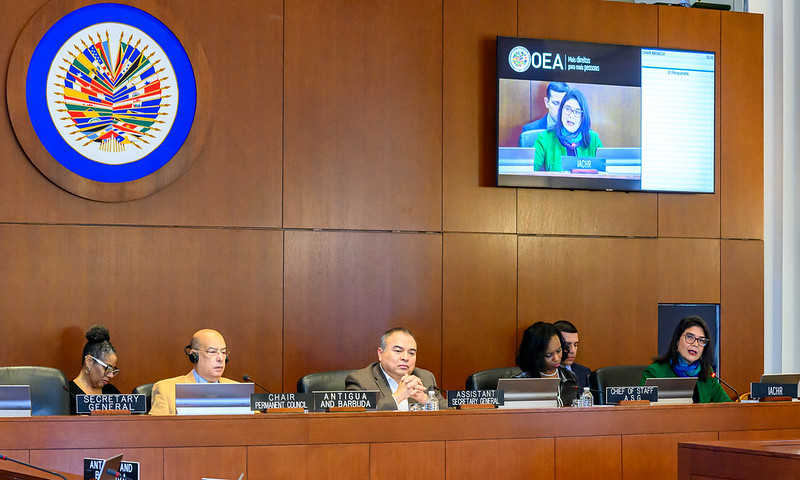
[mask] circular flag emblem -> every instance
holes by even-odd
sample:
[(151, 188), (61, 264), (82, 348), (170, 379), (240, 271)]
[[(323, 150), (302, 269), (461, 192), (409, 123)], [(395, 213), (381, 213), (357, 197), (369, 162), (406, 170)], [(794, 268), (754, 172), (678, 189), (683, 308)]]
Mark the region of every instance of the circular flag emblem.
[[(36, 147), (29, 149), (18, 135), (31, 160), (48, 178), (69, 191), (88, 198), (110, 201), (140, 198), (166, 186), (183, 173), (191, 162), (184, 162), (185, 168), (162, 169), (182, 150), (195, 122), (198, 100), (198, 87), (192, 62), (182, 44), (173, 32), (156, 17), (140, 9), (125, 4), (105, 3), (85, 6), (62, 16), (45, 30), (32, 53), (24, 77), (25, 127), (29, 122), (46, 155)], [(153, 187), (129, 188), (163, 169), (170, 177), (149, 182)], [(71, 186), (88, 182), (96, 184), (87, 191), (75, 191)], [(102, 185), (121, 185), (121, 191), (138, 193), (109, 193)], [(9, 100), (9, 110), (17, 131), (17, 122)], [(90, 194), (96, 191), (106, 192), (98, 196)], [(26, 30), (36, 21), (34, 17)]]
[(517, 46), (512, 48), (509, 54), (508, 59), (510, 67), (515, 71), (519, 73), (523, 72), (529, 69), (531, 65), (531, 56), (529, 51), (524, 46)]

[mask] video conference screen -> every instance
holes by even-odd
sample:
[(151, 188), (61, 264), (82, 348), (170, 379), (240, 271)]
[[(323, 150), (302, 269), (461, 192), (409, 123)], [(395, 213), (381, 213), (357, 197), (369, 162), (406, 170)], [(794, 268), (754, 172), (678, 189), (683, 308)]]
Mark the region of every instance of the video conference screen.
[(499, 186), (659, 192), (715, 193), (715, 54), (711, 52), (506, 37), (497, 37), (497, 76), (497, 169)]

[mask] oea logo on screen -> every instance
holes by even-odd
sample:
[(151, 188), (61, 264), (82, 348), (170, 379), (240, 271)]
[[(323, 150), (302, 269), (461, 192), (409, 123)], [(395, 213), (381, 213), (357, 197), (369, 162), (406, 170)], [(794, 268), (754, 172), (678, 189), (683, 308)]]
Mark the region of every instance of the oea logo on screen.
[(549, 52), (529, 52), (524, 46), (517, 46), (511, 49), (508, 59), (510, 67), (515, 71), (519, 73), (523, 72), (532, 67), (536, 69), (557, 69), (564, 70), (563, 62), (560, 55)]

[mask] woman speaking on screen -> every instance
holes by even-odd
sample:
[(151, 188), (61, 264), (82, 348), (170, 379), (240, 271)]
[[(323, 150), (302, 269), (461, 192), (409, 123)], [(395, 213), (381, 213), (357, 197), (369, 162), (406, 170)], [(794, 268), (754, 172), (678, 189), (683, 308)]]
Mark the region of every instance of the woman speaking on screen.
[(713, 373), (712, 362), (714, 355), (714, 348), (707, 324), (700, 317), (693, 315), (680, 320), (674, 331), (667, 352), (657, 358), (643, 373), (642, 386), (647, 378), (690, 377), (697, 377), (697, 382), (695, 390), (695, 402), (701, 403), (720, 402), (727, 402), (732, 400), (724, 392), (718, 380), (710, 375)]
[(540, 134), (537, 138), (535, 145), (534, 170), (539, 171), (562, 171), (561, 157), (565, 155), (583, 157), (595, 157), (597, 148), (603, 146), (597, 133), (591, 130), (591, 122), (588, 104), (583, 94), (578, 89), (570, 89), (564, 96), (561, 103), (556, 123), (553, 128)]

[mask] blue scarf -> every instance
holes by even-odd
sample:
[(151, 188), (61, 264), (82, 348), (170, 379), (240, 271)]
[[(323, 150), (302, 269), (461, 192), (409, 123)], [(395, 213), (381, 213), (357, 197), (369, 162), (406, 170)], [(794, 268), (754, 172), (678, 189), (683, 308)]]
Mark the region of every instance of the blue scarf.
[(571, 133), (562, 126), (561, 125), (558, 137), (561, 144), (566, 148), (568, 156), (577, 156), (576, 150), (578, 146), (580, 146), (582, 142), (582, 135), (580, 129), (575, 131), (577, 132)]
[(685, 359), (682, 356), (678, 355), (678, 361), (676, 365), (673, 361), (670, 362), (673, 370), (678, 377), (697, 377), (700, 372), (701, 366), (699, 360), (692, 363), (691, 364)]

